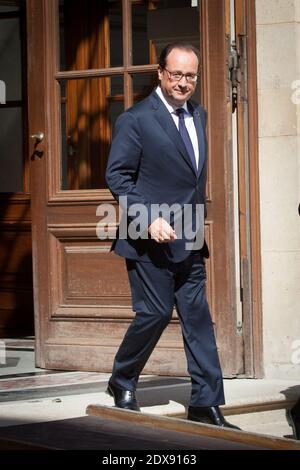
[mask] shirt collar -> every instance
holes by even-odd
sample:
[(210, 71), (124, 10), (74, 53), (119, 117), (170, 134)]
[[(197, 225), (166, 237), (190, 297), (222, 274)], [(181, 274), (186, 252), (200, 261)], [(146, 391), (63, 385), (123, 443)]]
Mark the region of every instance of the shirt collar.
[(164, 104), (170, 113), (176, 114), (176, 110), (179, 108), (183, 108), (187, 114), (190, 114), (188, 110), (187, 103), (186, 101), (182, 106), (178, 107), (173, 106), (169, 104), (164, 96), (160, 86), (157, 86), (156, 90), (155, 90), (157, 94)]

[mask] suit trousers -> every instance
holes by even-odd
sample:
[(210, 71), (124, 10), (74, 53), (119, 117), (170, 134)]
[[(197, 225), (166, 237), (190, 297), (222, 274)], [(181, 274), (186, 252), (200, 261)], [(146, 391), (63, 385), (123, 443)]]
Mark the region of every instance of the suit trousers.
[(116, 355), (111, 378), (111, 382), (121, 388), (134, 391), (140, 374), (165, 328), (171, 319), (175, 304), (181, 326), (188, 369), (192, 383), (190, 406), (215, 406), (224, 404), (224, 398), (223, 381), (216, 344), (213, 326), (205, 292), (206, 274), (204, 260), (199, 252), (193, 251), (184, 261), (177, 263), (168, 262), (167, 264), (161, 265), (133, 260), (126, 260), (128, 275), (131, 288), (133, 309), (136, 315), (127, 331)]

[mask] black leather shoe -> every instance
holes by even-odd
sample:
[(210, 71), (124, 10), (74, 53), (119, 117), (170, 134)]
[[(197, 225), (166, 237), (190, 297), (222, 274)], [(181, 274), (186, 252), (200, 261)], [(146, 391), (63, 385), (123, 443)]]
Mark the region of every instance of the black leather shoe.
[(120, 388), (109, 382), (106, 393), (107, 393), (114, 398), (115, 406), (119, 408), (137, 411), (141, 411), (140, 410), (136, 397), (136, 396), (134, 391), (126, 390)]
[(299, 400), (294, 407), (288, 410), (286, 414), (289, 425), (292, 427), (293, 431), (293, 435), (294, 439), (299, 440), (300, 440), (300, 400)]
[(201, 407), (189, 406), (188, 411), (188, 415), (187, 419), (192, 421), (215, 425), (221, 427), (236, 429), (240, 430), (240, 428), (226, 421), (220, 410), (218, 406), (206, 407)]

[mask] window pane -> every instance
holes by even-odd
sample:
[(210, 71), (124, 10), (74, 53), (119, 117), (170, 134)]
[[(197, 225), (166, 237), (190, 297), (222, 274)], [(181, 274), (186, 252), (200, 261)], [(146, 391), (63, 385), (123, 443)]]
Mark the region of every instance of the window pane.
[(15, 18), (11, 19), (0, 19), (0, 80), (4, 82), (6, 87), (6, 101), (17, 100), (21, 100), (22, 96), (22, 92), (21, 79), (22, 75), (21, 64), (21, 44), (20, 35), (19, 18)]
[(123, 61), (122, 38), (122, 11), (120, 1), (100, 0), (60, 0), (60, 70), (74, 70), (95, 69), (118, 66), (122, 65)]
[(123, 77), (112, 77), (111, 80), (111, 95), (109, 103), (110, 132), (111, 130), (110, 141), (111, 141), (113, 129), (114, 129), (115, 122), (117, 118), (124, 110), (124, 97), (123, 92), (124, 82)]
[(110, 52), (110, 67), (123, 66), (123, 46), (122, 23), (122, 8), (119, 2), (112, 2), (109, 10), (109, 30)]
[(18, 11), (20, 8), (20, 0), (0, 0), (0, 13), (5, 12), (11, 12)]
[(124, 110), (123, 97), (123, 79), (119, 77), (104, 78), (82, 79), (61, 82), (61, 117), (62, 139), (62, 189), (97, 189), (106, 187), (105, 178), (105, 172), (113, 125), (117, 117)]
[(0, 176), (0, 192), (19, 192), (23, 191), (23, 164), (22, 133), (22, 110), (19, 108), (0, 108), (0, 165), (1, 169)]
[(157, 79), (157, 73), (145, 74), (140, 74), (134, 74), (133, 77), (133, 85), (134, 99), (134, 103), (140, 101), (150, 94), (156, 87), (158, 82)]
[(144, 2), (143, 4), (132, 4), (132, 25), (133, 39), (132, 43), (133, 53), (133, 64), (138, 65), (152, 63), (156, 63), (150, 61), (150, 52), (151, 44), (149, 44), (147, 26), (148, 2)]
[(138, 65), (152, 63), (156, 63), (161, 51), (166, 44), (177, 41), (189, 42), (199, 48), (199, 11), (198, 7), (192, 7), (192, 0), (164, 0), (158, 1), (145, 0), (139, 4), (132, 4), (132, 25), (133, 47), (133, 64)]

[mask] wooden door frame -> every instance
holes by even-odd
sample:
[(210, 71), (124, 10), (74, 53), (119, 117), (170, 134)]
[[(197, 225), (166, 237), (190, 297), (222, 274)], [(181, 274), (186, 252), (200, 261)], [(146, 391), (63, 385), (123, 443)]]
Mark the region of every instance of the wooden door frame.
[[(43, 323), (41, 319), (43, 311), (47, 312), (48, 297), (47, 288), (49, 281), (49, 272), (45, 270), (39, 273), (39, 260), (48, 252), (47, 247), (45, 229), (46, 225), (45, 212), (43, 209), (44, 203), (47, 199), (47, 188), (43, 183), (45, 180), (45, 173), (46, 165), (44, 165), (42, 160), (47, 150), (48, 135), (46, 135), (39, 148), (41, 158), (38, 158), (35, 154), (34, 142), (29, 142), (29, 153), (31, 160), (31, 187), (39, 191), (40, 198), (32, 198), (31, 204), (32, 216), (32, 247), (34, 298), (34, 311), (35, 333), (38, 331), (40, 335), (35, 337), (35, 361), (37, 366), (42, 367), (44, 366), (41, 349), (41, 344), (45, 338), (45, 334), (43, 330)], [(36, 28), (35, 13), (42, 18), (45, 14), (42, 3), (37, 4), (34, 0), (26, 0), (27, 26), (28, 37), (27, 44), (28, 51), (33, 47), (31, 41), (35, 44), (40, 44), (40, 48), (35, 47), (36, 55), (28, 54), (28, 123), (28, 133), (31, 135), (43, 130), (46, 128), (45, 113), (39, 113), (39, 108), (46, 109), (45, 88), (46, 82), (44, 62), (45, 62), (45, 46), (40, 28)], [(37, 76), (39, 86), (36, 86), (30, 78)], [(35, 11), (32, 4), (35, 3)]]
[[(244, 274), (245, 282), (243, 300), (243, 316), (244, 368), (244, 374), (249, 377), (254, 377), (258, 378), (263, 376), (262, 309), (261, 284), (261, 260), (259, 190), (258, 130), (257, 77), (256, 48), (256, 26), (255, 3), (251, 0), (244, 0), (244, 17), (246, 33), (247, 63), (246, 79), (248, 100), (247, 105), (248, 118), (246, 134), (247, 145), (243, 157), (248, 160), (248, 172), (244, 175), (249, 189), (248, 200), (244, 202), (247, 208), (246, 221), (249, 236), (247, 237), (246, 229), (241, 235), (243, 244), (247, 247), (248, 255), (247, 270)], [(209, 109), (208, 124), (209, 151), (218, 153), (228, 140), (222, 135), (212, 140), (210, 130), (212, 126), (219, 126), (224, 118), (224, 109), (220, 111), (219, 103), (223, 101), (225, 109), (226, 89), (226, 78), (225, 21), (225, 8), (227, 0), (223, 0), (223, 17), (220, 13), (220, 0), (201, 0), (202, 51), (202, 73), (204, 82), (203, 91), (204, 89), (203, 104)], [(224, 39), (209, 45), (208, 38), (212, 36), (210, 18), (212, 16), (217, 16), (219, 20), (219, 27), (224, 29)], [(228, 156), (227, 161), (228, 166), (225, 170), (225, 176), (228, 185), (232, 187), (231, 149), (227, 147)], [(232, 245), (227, 244), (226, 249), (229, 254), (228, 258), (230, 265), (229, 272), (233, 274), (234, 264), (234, 250)], [(212, 71), (209, 66), (209, 57), (212, 53), (219, 57), (220, 68)], [(231, 276), (231, 284), (230, 289), (227, 293), (230, 302), (234, 302), (234, 287), (235, 279)], [(227, 223), (232, 224), (232, 207), (228, 212)], [(209, 86), (219, 79), (218, 88)], [(208, 186), (208, 198), (212, 192)], [(225, 78), (220, 84), (220, 76)], [(247, 194), (242, 194), (241, 198), (246, 198)]]
[[(215, 323), (217, 342), (220, 347), (220, 358), (224, 375), (229, 376), (226, 370), (226, 355), (229, 350), (233, 359), (231, 367), (233, 372), (229, 375), (235, 377), (241, 369), (239, 358), (241, 354), (236, 333), (236, 317), (234, 249), (233, 215), (232, 204), (232, 167), (232, 161), (230, 149), (228, 148), (227, 111), (228, 106), (227, 101), (226, 30), (226, 13), (224, 1), (214, 0), (202, 0), (200, 14), (202, 31), (201, 72), (203, 83), (203, 105), (208, 110), (207, 133), (209, 154), (208, 163), (207, 208), (207, 218), (206, 222), (209, 226), (209, 233), (218, 232), (218, 245), (213, 235), (209, 241), (210, 250), (212, 254), (210, 262), (215, 265), (216, 269), (209, 269), (209, 275), (214, 277), (212, 283), (215, 287), (216, 293), (210, 306), (212, 311), (222, 316), (222, 330), (218, 331), (218, 322)], [(222, 181), (222, 185), (227, 191), (229, 195), (228, 201), (224, 199), (223, 191), (219, 191), (216, 181)], [(211, 178), (211, 174), (217, 174), (217, 178)], [(217, 269), (219, 275), (213, 275)], [(218, 291), (223, 295), (217, 295)], [(223, 226), (225, 230), (221, 232)]]
[(246, 27), (248, 39), (247, 43), (248, 71), (247, 75), (248, 91), (248, 131), (249, 193), (250, 242), (251, 266), (250, 264), (251, 292), (251, 298), (250, 302), (251, 310), (251, 316), (249, 319), (250, 330), (246, 339), (251, 356), (246, 364), (246, 373), (253, 375), (258, 378), (263, 377), (263, 342), (262, 299), (261, 258), (261, 248), (260, 207), (259, 176), (258, 124), (258, 107), (257, 74), (256, 39), (256, 19), (255, 2), (251, 0), (245, 0), (245, 13)]

